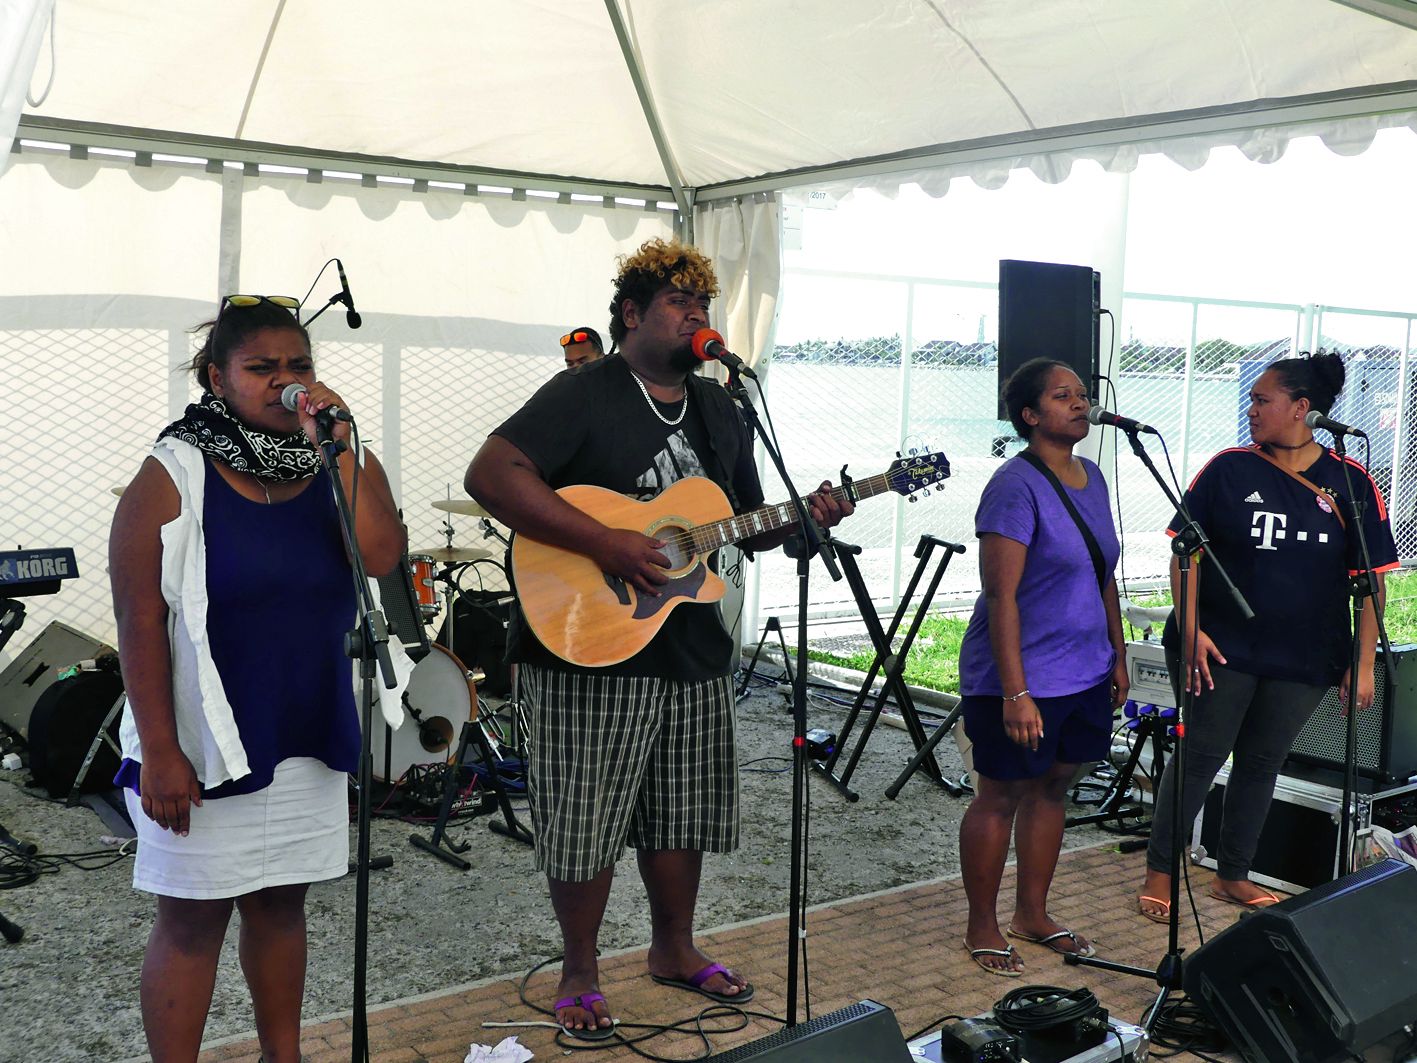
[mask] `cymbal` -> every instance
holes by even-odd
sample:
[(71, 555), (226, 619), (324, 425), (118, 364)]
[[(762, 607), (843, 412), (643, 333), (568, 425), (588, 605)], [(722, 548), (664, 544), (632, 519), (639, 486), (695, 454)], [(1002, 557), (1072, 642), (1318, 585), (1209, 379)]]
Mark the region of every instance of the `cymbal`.
[(409, 557), (418, 556), (430, 557), (434, 562), (448, 564), (480, 560), (492, 557), (494, 552), (483, 548), (471, 547), (472, 548), (443, 546), (433, 548), (413, 550), (409, 551)]
[(449, 513), (480, 517), (491, 517), (490, 513), (473, 499), (442, 499), (431, 502), (433, 508)]

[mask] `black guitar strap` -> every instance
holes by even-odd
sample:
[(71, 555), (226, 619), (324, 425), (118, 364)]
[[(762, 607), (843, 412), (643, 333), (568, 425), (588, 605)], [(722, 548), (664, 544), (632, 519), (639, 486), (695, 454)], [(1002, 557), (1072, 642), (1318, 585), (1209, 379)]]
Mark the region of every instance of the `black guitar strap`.
[(1057, 493), (1081, 534), (1090, 556), (1094, 569), (1100, 594), (1105, 586), (1106, 575), (1101, 549), (1095, 537), (1082, 518), (1062, 484), (1052, 470), (1036, 455), (1029, 451), (1025, 450), (1018, 455), (1045, 476)]

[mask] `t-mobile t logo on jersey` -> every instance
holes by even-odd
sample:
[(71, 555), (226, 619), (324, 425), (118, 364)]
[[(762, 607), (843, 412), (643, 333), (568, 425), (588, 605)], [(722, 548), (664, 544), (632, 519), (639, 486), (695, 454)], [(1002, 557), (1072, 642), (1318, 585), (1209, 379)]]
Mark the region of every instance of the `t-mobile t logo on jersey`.
[(1261, 540), (1257, 549), (1277, 551), (1274, 541), (1286, 538), (1287, 514), (1264, 511), (1255, 511), (1252, 515), (1251, 537)]

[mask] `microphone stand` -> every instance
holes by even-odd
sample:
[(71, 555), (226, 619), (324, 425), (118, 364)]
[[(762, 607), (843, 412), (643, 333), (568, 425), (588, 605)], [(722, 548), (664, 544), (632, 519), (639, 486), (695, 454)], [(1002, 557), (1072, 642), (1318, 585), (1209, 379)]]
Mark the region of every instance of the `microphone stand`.
[[(1139, 438), (1139, 429), (1125, 429), (1133, 452), (1142, 461), (1183, 523), (1171, 545), (1177, 558), (1180, 576), (1177, 626), (1181, 639), (1182, 687), (1172, 764), (1175, 773), (1169, 813), (1173, 840), (1169, 857), (1170, 888), (1167, 950), (1155, 970), (1069, 953), (1064, 954), (1064, 962), (1154, 979), (1159, 987), (1159, 995), (1144, 1015), (1142, 1024), (1149, 1036), (1153, 1033), (1169, 995), (1182, 986), (1182, 951), (1179, 945), (1180, 871), (1183, 826), (1182, 817), (1186, 754), (1186, 725), (1194, 705), (1191, 655), (1194, 649), (1194, 632), (1199, 630), (1199, 603), (1194, 627), (1188, 624), (1190, 558), (1204, 548), (1208, 561), (1245, 619), (1253, 619), (1253, 612), (1210, 547), (1207, 536), (1151, 460)], [(1154, 809), (1154, 816), (1161, 814), (1161, 809)]]
[[(1339, 835), (1339, 875), (1348, 874), (1353, 870), (1357, 824), (1352, 811), (1357, 791), (1357, 755), (1356, 742), (1357, 694), (1360, 659), (1362, 626), (1366, 600), (1372, 596), (1385, 665), (1389, 669), (1388, 690), (1396, 689), (1391, 671), (1395, 664), (1383, 618), (1383, 611), (1376, 597), (1377, 589), (1363, 520), (1367, 503), (1355, 493), (1349, 464), (1346, 458), (1345, 433), (1333, 433), (1334, 452), (1340, 462), (1357, 532), (1362, 568), (1350, 578), (1352, 625), (1348, 689), (1344, 707), (1345, 727), (1344, 777)], [(1396, 711), (1390, 701), (1385, 711)]]
[(804, 809), (808, 779), (806, 732), (807, 670), (807, 611), (811, 557), (819, 556), (834, 582), (842, 578), (826, 534), (816, 525), (804, 500), (797, 494), (780, 453), (764, 427), (736, 369), (729, 367), (726, 390), (738, 403), (754, 434), (759, 438), (787, 490), (798, 521), (798, 532), (784, 543), (784, 551), (796, 559), (798, 587), (797, 626), (797, 665), (792, 676), (792, 708), (793, 724), (792, 755), (791, 850), (789, 896), (789, 932), (787, 978), (786, 1027), (797, 1026), (798, 961), (803, 940), (802, 931), (805, 870), (804, 851), (807, 840), (804, 824)]
[(339, 474), (338, 456), (347, 446), (333, 437), (331, 420), (317, 417), (317, 435), (322, 462), (329, 477), (346, 549), (349, 555), (356, 596), (357, 626), (345, 634), (345, 653), (358, 661), (361, 686), (361, 746), (358, 781), (355, 938), (352, 1059), (356, 1063), (367, 1060), (366, 982), (369, 891), (372, 760), (371, 741), (376, 664), (387, 690), (397, 686), (389, 649), (388, 627), (381, 611), (375, 606), (357, 540), (355, 520)]

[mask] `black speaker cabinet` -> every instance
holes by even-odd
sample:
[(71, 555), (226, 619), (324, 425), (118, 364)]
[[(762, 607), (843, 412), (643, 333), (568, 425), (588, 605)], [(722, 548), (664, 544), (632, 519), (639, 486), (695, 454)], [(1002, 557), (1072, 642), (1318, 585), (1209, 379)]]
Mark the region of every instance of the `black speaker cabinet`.
[(912, 1063), (913, 1058), (890, 1009), (871, 1000), (864, 1000), (856, 1004), (774, 1033), (757, 1041), (708, 1057), (721, 1063), (866, 1063)]
[(1090, 390), (1094, 388), (1098, 367), (1098, 312), (1100, 308), (1100, 277), (1091, 267), (1017, 260), (1001, 260), (999, 283), (998, 388), (998, 418), (1008, 419), (1003, 400), (1003, 384), (1026, 361), (1041, 357), (1060, 360), (1070, 364)]
[[(1375, 703), (1370, 709), (1359, 712), (1356, 719), (1357, 770), (1360, 775), (1385, 783), (1403, 783), (1417, 771), (1417, 644), (1392, 647), (1396, 662), (1390, 674), (1380, 653), (1375, 668)], [(1341, 770), (1344, 765), (1346, 723), (1336, 688), (1331, 688), (1292, 746), (1288, 759), (1297, 763)]]
[(1417, 910), (1417, 868), (1395, 861), (1385, 861), (1247, 916), (1212, 939), (1183, 963), (1185, 992), (1206, 1011), (1250, 1063), (1333, 1063), (1353, 1056), (1417, 1019), (1417, 950), (1413, 950), (1412, 913)]

